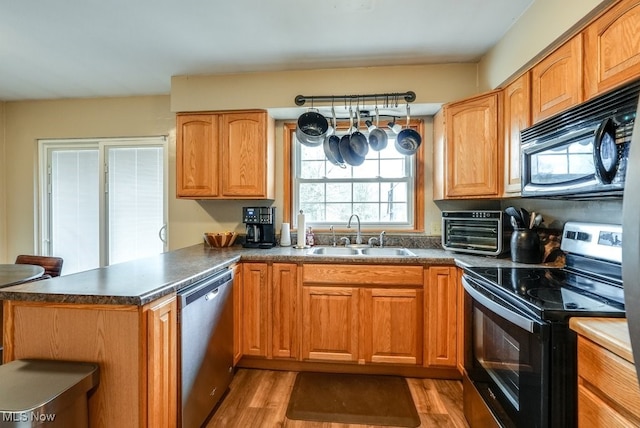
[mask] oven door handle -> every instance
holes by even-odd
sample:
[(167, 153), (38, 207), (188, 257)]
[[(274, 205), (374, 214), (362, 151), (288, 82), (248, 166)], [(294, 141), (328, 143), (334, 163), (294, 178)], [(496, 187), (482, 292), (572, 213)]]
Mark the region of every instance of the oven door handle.
[(484, 306), (505, 319), (530, 333), (537, 334), (539, 331), (539, 323), (518, 313), (512, 311), (500, 304), (492, 300), (480, 292), (470, 285), (467, 279), (463, 275), (462, 279), (462, 283), (465, 290), (470, 296)]

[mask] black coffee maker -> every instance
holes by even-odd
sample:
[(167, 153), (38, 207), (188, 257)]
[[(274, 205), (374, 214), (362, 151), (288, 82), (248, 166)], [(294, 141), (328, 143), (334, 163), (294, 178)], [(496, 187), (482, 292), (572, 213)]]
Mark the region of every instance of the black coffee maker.
[(246, 238), (243, 247), (250, 248), (273, 248), (276, 244), (276, 238), (274, 222), (275, 222), (275, 207), (243, 207), (243, 221), (246, 225)]

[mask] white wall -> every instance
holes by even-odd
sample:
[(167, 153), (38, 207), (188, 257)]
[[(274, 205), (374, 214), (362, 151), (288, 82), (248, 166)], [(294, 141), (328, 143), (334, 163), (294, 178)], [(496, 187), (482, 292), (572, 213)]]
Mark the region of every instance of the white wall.
[(6, 181), (5, 142), (5, 103), (0, 101), (0, 261), (5, 260), (7, 248), (7, 242), (6, 229), (7, 225), (6, 216)]

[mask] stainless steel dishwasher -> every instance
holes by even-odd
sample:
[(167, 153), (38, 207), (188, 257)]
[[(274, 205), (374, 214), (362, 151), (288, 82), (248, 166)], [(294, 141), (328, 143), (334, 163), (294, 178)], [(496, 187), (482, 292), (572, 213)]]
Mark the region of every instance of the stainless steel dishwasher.
[(232, 289), (233, 273), (230, 269), (206, 278), (178, 292), (178, 302), (179, 308), (178, 319), (180, 335), (179, 339), (181, 419), (183, 428), (200, 427), (212, 411), (231, 382), (233, 375), (233, 318)]

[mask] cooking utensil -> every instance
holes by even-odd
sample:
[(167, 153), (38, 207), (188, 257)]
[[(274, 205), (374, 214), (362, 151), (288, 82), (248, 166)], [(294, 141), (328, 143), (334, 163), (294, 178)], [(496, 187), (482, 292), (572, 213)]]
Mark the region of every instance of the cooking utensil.
[(332, 131), (330, 135), (324, 139), (323, 147), (327, 160), (333, 164), (342, 168), (346, 168), (344, 161), (339, 149), (340, 137), (334, 134), (337, 127), (337, 122), (335, 113), (335, 109), (332, 105)]
[(321, 145), (324, 141), (328, 131), (329, 131), (329, 124), (326, 118), (316, 110), (310, 109), (309, 111), (304, 113), (298, 118), (296, 132), (296, 136), (301, 144), (311, 147), (315, 147)]
[(387, 133), (383, 130), (379, 128), (379, 114), (377, 104), (375, 108), (376, 122), (374, 126), (371, 121), (367, 120), (365, 123), (369, 131), (369, 145), (373, 151), (380, 151), (386, 148), (388, 142), (388, 138)]
[(528, 211), (524, 208), (520, 208), (521, 217), (523, 225), (523, 227), (528, 228), (529, 228), (530, 222), (530, 215)]
[[(505, 209), (505, 213), (509, 215), (514, 219), (515, 219), (516, 225), (514, 228), (524, 228), (524, 226), (520, 212), (514, 207), (510, 206)], [(513, 221), (511, 223), (513, 226)]]
[(510, 222), (513, 228), (516, 229), (520, 229), (520, 228), (516, 219), (514, 216), (511, 216), (510, 218)]
[[(406, 156), (409, 156), (415, 154), (422, 141), (420, 134), (409, 127), (410, 119), (410, 108), (408, 103), (406, 107), (407, 115), (406, 127), (398, 132), (395, 143), (395, 147), (398, 152)], [(391, 128), (396, 132), (397, 126), (395, 125)]]
[(339, 146), (339, 152), (343, 159), (345, 163), (351, 166), (357, 166), (361, 165), (364, 161), (364, 156), (360, 156), (352, 150), (350, 142), (351, 138), (351, 131), (353, 128), (353, 113), (351, 107), (349, 110), (349, 120), (350, 126), (346, 134), (340, 139)]
[(536, 229), (543, 221), (543, 218), (541, 214), (537, 213), (534, 218), (533, 224)]
[(367, 155), (369, 148), (368, 142), (366, 136), (359, 131), (360, 113), (359, 107), (357, 107), (356, 112), (356, 120), (355, 131), (351, 134), (349, 143), (352, 151), (359, 156), (364, 157)]

